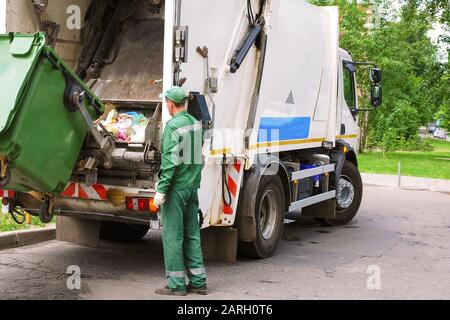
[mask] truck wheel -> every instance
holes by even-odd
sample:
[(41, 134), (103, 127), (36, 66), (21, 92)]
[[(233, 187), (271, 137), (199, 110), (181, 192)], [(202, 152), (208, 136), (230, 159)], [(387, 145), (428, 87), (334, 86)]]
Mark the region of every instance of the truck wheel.
[(127, 242), (138, 241), (142, 239), (147, 233), (150, 226), (133, 224), (111, 222), (109, 221), (101, 221), (101, 230), (100, 237), (105, 240)]
[(285, 198), (282, 184), (278, 175), (262, 176), (257, 195), (255, 206), (256, 210), (255, 215), (255, 220), (257, 228), (256, 233), (256, 239), (251, 242), (239, 242), (239, 253), (244, 256), (255, 258), (267, 258), (273, 255), (277, 247), (282, 234), (284, 225), (285, 203)]
[(345, 225), (352, 221), (356, 215), (359, 209), (361, 203), (363, 191), (363, 186), (361, 176), (357, 167), (351, 161), (345, 161), (340, 179), (336, 197), (336, 218), (330, 219), (317, 218), (315, 220), (324, 226), (340, 226)]

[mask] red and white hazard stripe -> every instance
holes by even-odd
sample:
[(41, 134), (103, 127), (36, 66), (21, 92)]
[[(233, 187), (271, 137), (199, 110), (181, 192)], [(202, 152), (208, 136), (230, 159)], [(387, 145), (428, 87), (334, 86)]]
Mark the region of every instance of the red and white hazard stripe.
[(105, 186), (98, 184), (87, 186), (82, 184), (76, 183), (71, 182), (66, 188), (64, 192), (62, 193), (62, 197), (69, 198), (76, 198), (81, 199), (94, 200), (107, 201), (108, 197), (107, 190)]
[(13, 191), (4, 190), (0, 190), (0, 213), (8, 213), (10, 210), (10, 199), (14, 199), (15, 197), (15, 192)]
[[(233, 164), (228, 166), (227, 183), (231, 196), (231, 200), (229, 206), (223, 204), (222, 215), (222, 223), (230, 225), (234, 223), (234, 218), (236, 213), (239, 196), (240, 188), (242, 181), (244, 169), (244, 161), (240, 159), (236, 159)], [(227, 197), (228, 196), (226, 191), (225, 193)], [(230, 199), (226, 199), (227, 201)]]
[(4, 190), (0, 190), (0, 198), (11, 198), (11, 199), (15, 197), (15, 193), (14, 191)]

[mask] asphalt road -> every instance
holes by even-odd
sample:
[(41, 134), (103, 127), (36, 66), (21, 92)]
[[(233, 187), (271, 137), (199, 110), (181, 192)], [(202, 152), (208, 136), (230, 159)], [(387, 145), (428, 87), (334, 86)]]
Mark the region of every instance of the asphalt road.
[[(309, 221), (285, 224), (284, 238), (275, 256), (266, 260), (252, 260), (240, 259), (234, 264), (208, 263), (210, 294), (205, 298), (214, 299), (393, 299), (450, 299), (450, 194), (416, 190), (408, 190), (386, 187), (366, 186), (362, 206), (358, 217), (351, 225), (337, 228), (322, 228)], [(7, 299), (25, 298), (56, 299), (162, 299), (152, 292), (165, 284), (160, 234), (150, 234), (145, 241), (135, 244), (122, 244), (103, 242), (101, 249), (93, 249), (71, 244), (52, 241), (32, 246), (0, 252), (0, 298)], [(68, 290), (66, 269), (72, 265), (79, 266), (81, 273), (81, 290)], [(189, 299), (205, 299), (190, 294)]]

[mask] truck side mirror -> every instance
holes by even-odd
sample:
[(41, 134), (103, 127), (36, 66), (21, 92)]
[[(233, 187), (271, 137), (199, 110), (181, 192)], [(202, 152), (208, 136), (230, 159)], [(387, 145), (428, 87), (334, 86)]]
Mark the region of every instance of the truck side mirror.
[(381, 82), (382, 80), (382, 70), (378, 68), (371, 68), (370, 71), (370, 78), (372, 83), (377, 84)]
[(374, 108), (379, 107), (382, 103), (382, 86), (379, 84), (373, 84), (371, 88), (371, 103)]

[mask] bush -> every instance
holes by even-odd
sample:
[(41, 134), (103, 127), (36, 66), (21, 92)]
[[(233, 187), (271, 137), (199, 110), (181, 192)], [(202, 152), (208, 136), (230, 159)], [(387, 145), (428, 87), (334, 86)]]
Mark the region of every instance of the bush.
[(396, 151), (394, 150), (413, 151), (419, 150), (424, 151), (431, 150), (432, 148), (430, 143), (418, 137), (419, 117), (419, 113), (410, 103), (404, 100), (399, 100), (394, 105), (391, 112), (383, 117), (380, 118), (376, 127), (370, 130), (368, 142), (366, 147), (371, 150)]
[(450, 130), (450, 97), (440, 108), (436, 114), (435, 116), (435, 120), (439, 121), (439, 125), (440, 127), (445, 129)]
[(396, 140), (390, 145), (388, 150), (410, 151), (430, 151), (434, 150), (429, 140), (423, 139), (416, 135), (416, 136), (411, 138), (407, 140), (405, 138), (401, 137), (400, 139)]
[[(40, 221), (39, 217), (32, 216), (31, 219), (31, 225), (27, 225), (26, 223), (22, 224), (17, 224), (12, 218), (10, 213), (0, 212), (0, 232), (10, 231), (14, 231), (19, 230), (28, 229), (36, 227), (45, 227), (49, 225), (49, 224), (45, 224)], [(51, 224), (55, 223), (56, 219), (54, 218), (52, 222), (50, 224)], [(21, 217), (18, 218), (22, 219)]]
[(416, 136), (418, 132), (419, 122), (419, 114), (417, 110), (408, 102), (404, 100), (401, 100), (396, 102), (392, 111), (386, 119), (385, 124), (385, 138), (388, 138), (392, 140), (399, 140), (403, 138), (406, 142), (407, 141)]
[(375, 141), (369, 141), (366, 147), (369, 151), (432, 151), (433, 147), (429, 139), (421, 139), (417, 134), (409, 139), (405, 139), (403, 136), (398, 139), (392, 139), (385, 142)]

